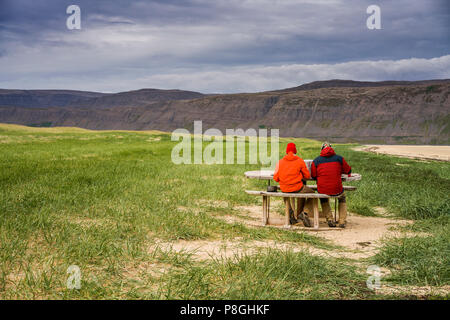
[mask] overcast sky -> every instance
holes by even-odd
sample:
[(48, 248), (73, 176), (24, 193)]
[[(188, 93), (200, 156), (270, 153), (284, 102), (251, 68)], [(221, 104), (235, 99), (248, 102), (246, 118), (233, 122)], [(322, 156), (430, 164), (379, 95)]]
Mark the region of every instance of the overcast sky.
[[(251, 92), (293, 87), (311, 81), (333, 79), (372, 80), (413, 80), (450, 78), (450, 1), (444, 0), (188, 0), (141, 1), (114, 0), (0, 0), (0, 88), (39, 89), (71, 89), (110, 92), (133, 90), (142, 88), (181, 89), (212, 93)], [(376, 3), (381, 9), (381, 30), (368, 30), (366, 7)], [(81, 8), (81, 30), (67, 30), (67, 6), (75, 4)]]

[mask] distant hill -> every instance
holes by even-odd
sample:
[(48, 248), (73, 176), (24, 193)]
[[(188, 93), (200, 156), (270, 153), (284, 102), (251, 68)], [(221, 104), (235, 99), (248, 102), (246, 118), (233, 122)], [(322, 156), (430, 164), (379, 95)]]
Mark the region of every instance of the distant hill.
[(192, 129), (194, 120), (203, 120), (203, 129), (217, 128), (223, 131), (228, 128), (278, 128), (281, 136), (304, 137), (339, 142), (450, 144), (450, 80), (439, 80), (408, 82), (401, 81), (365, 82), (346, 80), (315, 81), (295, 88), (257, 93), (205, 95), (189, 91), (148, 89), (112, 94), (60, 90), (44, 91), (0, 90), (0, 122), (42, 126), (73, 126), (91, 129), (163, 130), (170, 131), (179, 128)]
[(106, 107), (129, 106), (142, 106), (150, 104), (148, 103), (167, 101), (183, 100), (201, 98), (206, 96), (197, 92), (178, 90), (170, 90), (148, 89), (140, 89), (140, 90), (117, 93), (99, 97), (86, 101), (80, 106), (97, 107)]
[(360, 81), (346, 80), (332, 79), (334, 80), (321, 81), (317, 81), (301, 85), (296, 87), (273, 91), (276, 92), (285, 92), (307, 90), (319, 89), (324, 88), (337, 88), (341, 87), (350, 88), (373, 87), (398, 86), (423, 85), (430, 85), (444, 83), (450, 81), (450, 79), (434, 80), (412, 81), (378, 81), (380, 82)]
[(0, 89), (0, 106), (34, 107), (74, 106), (74, 105), (85, 102), (91, 99), (95, 99), (100, 97), (107, 96), (107, 94), (95, 92), (64, 90), (14, 90)]
[(133, 91), (110, 94), (95, 92), (91, 92), (64, 90), (10, 90), (0, 89), (0, 106), (33, 107), (63, 107), (67, 106), (76, 107), (102, 107), (131, 106), (144, 105), (153, 102), (174, 100), (191, 99), (203, 97), (203, 94), (196, 92), (177, 90), (144, 89)]

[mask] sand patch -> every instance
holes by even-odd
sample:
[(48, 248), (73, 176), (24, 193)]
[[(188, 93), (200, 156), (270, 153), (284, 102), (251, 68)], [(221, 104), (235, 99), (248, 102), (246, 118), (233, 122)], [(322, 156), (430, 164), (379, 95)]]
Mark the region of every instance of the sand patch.
[(89, 153), (91, 154), (82, 154), (81, 157), (86, 158), (90, 158), (97, 157), (98, 155), (94, 153)]
[(381, 207), (375, 207), (373, 208), (378, 215), (386, 217), (392, 216), (385, 208)]
[(177, 210), (184, 213), (194, 213), (196, 215), (200, 213), (202, 211), (198, 208), (194, 208), (182, 206), (178, 206), (177, 209)]
[(81, 141), (86, 141), (98, 139), (106, 139), (110, 137), (103, 135), (94, 135), (90, 134), (92, 135), (87, 135), (83, 137), (79, 137), (75, 136), (71, 137), (67, 137), (70, 138), (77, 139)]
[(126, 265), (123, 269), (122, 275), (124, 279), (130, 280), (139, 281), (149, 275), (154, 278), (159, 278), (167, 272), (172, 266), (168, 264), (158, 263), (154, 263), (147, 261), (136, 263), (130, 263)]
[[(354, 259), (367, 258), (377, 253), (383, 239), (390, 237), (415, 236), (420, 235), (416, 233), (406, 233), (395, 229), (400, 226), (404, 226), (413, 223), (409, 220), (404, 220), (381, 217), (373, 217), (359, 216), (355, 214), (349, 213), (347, 219), (347, 227), (344, 229), (338, 228), (330, 230), (321, 231), (307, 230), (308, 233), (329, 241), (334, 244), (345, 248), (345, 250), (340, 252), (335, 250), (328, 252), (330, 256), (339, 256)], [(249, 227), (262, 227), (262, 208), (259, 206), (240, 206), (235, 208), (243, 213), (239, 215), (228, 215), (218, 216), (218, 218), (228, 223), (241, 223)], [(272, 211), (269, 217), (269, 227), (284, 228), (284, 217)], [(293, 232), (305, 232), (304, 226), (300, 223), (289, 230)], [(325, 219), (320, 218), (320, 227), (327, 227)], [(324, 254), (323, 250), (313, 250), (313, 253), (317, 253)]]
[(93, 227), (98, 227), (107, 225), (111, 225), (114, 223), (113, 222), (107, 219), (93, 218), (82, 217), (79, 217), (75, 218), (70, 218), (69, 222), (72, 223), (76, 224), (82, 227), (88, 228)]
[(74, 138), (69, 136), (51, 135), (47, 136), (29, 135), (25, 135), (23, 136), (0, 136), (0, 143), (8, 144), (11, 143), (20, 144), (24, 143), (39, 142), (53, 142), (59, 140), (67, 139), (71, 139)]
[(200, 199), (196, 202), (197, 205), (202, 206), (212, 207), (221, 208), (227, 208), (228, 206), (228, 202), (220, 200), (219, 200)]
[(385, 154), (414, 159), (436, 160), (445, 161), (450, 161), (450, 146), (439, 146), (417, 145), (366, 145), (364, 146), (355, 148), (352, 150), (358, 151), (362, 151), (371, 152), (379, 154)]
[[(49, 276), (53, 276), (55, 273), (56, 266), (63, 264), (63, 261), (56, 256), (52, 247), (45, 239), (43, 234), (38, 232), (29, 237), (26, 246), (25, 251), (13, 261), (2, 261), (2, 268), (5, 273), (3, 275), (3, 287), (1, 286), (2, 282), (0, 280), (0, 298), (2, 294), (2, 290), (24, 287), (28, 285), (26, 280), (30, 279), (33, 281), (41, 281), (43, 274), (48, 278)], [(35, 297), (35, 299), (39, 299), (39, 297)]]
[(11, 143), (14, 142), (14, 138), (13, 140), (10, 136), (6, 136), (0, 135), (0, 143), (5, 144)]
[(408, 164), (396, 163), (396, 166), (408, 167), (411, 165)]
[(419, 298), (425, 298), (431, 296), (446, 296), (450, 295), (450, 286), (448, 285), (439, 287), (423, 286), (409, 286), (389, 285), (382, 282), (380, 288), (375, 290), (376, 294), (393, 295), (399, 296), (397, 295), (415, 296)]
[(351, 250), (356, 250), (360, 252), (360, 258), (369, 257), (377, 253), (377, 249), (382, 245), (381, 241), (387, 237), (399, 237), (405, 235), (401, 232), (393, 230), (398, 226), (402, 226), (413, 223), (409, 220), (390, 219), (381, 217), (370, 217), (360, 216), (350, 213), (349, 212), (347, 219), (347, 225), (345, 229), (338, 228), (337, 230), (321, 232), (316, 232), (316, 235), (320, 237), (331, 241), (331, 242)]
[[(229, 223), (241, 223), (249, 227), (261, 227), (262, 221), (262, 208), (259, 206), (238, 206), (233, 208), (241, 213), (238, 215), (226, 215), (217, 216), (215, 217)], [(273, 211), (273, 208), (269, 217), (269, 224), (273, 226), (283, 226), (284, 222), (284, 217)], [(275, 206), (281, 203), (281, 201), (272, 201), (270, 206)]]
[(328, 250), (314, 247), (301, 242), (283, 242), (272, 240), (244, 241), (240, 240), (199, 240), (191, 241), (181, 240), (170, 242), (158, 242), (154, 245), (150, 246), (149, 251), (160, 250), (167, 252), (183, 253), (189, 255), (193, 260), (200, 261), (204, 261), (216, 259), (228, 259), (237, 258), (246, 255), (252, 255), (261, 252), (266, 252), (273, 249), (285, 251), (300, 252), (302, 251), (314, 255), (325, 257), (356, 259), (361, 258), (361, 253), (342, 250)]
[(237, 176), (226, 176), (222, 175), (214, 176), (208, 176), (204, 175), (203, 177), (202, 175), (200, 179), (207, 181), (215, 179), (214, 180), (226, 179), (230, 179), (234, 181), (245, 181), (245, 177)]

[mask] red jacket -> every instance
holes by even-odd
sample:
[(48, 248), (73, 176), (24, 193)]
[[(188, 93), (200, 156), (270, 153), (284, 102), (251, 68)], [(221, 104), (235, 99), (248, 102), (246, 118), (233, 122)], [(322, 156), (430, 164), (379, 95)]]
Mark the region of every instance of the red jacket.
[(273, 179), (280, 184), (280, 188), (282, 192), (292, 192), (299, 191), (303, 186), (302, 179), (310, 179), (310, 174), (303, 159), (295, 155), (291, 152), (290, 152), (285, 156), (277, 163)]
[(319, 157), (314, 159), (311, 166), (311, 176), (317, 180), (318, 193), (321, 193), (331, 195), (337, 195), (343, 192), (341, 174), (347, 174), (351, 173), (351, 168), (342, 156), (336, 155), (335, 151), (330, 146), (322, 150)]

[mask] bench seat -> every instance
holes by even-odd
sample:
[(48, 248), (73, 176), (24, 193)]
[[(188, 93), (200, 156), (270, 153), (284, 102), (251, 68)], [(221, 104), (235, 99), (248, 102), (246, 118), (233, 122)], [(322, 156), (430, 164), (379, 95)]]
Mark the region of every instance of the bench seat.
[[(245, 192), (250, 195), (262, 196), (263, 200), (263, 210), (262, 225), (265, 226), (268, 224), (269, 217), (270, 201), (270, 197), (295, 198), (309, 198), (316, 199), (313, 203), (314, 223), (313, 228), (309, 228), (307, 229), (319, 230), (319, 216), (318, 203), (317, 199), (323, 198), (337, 198), (340, 196), (330, 196), (325, 194), (315, 193), (292, 193), (274, 192), (262, 191), (246, 190)], [(290, 219), (289, 220), (290, 215), (288, 207), (286, 205), (285, 210), (285, 228), (291, 228)], [(344, 186), (344, 191), (353, 191), (357, 188), (353, 186)], [(317, 186), (312, 185), (307, 187), (313, 189), (317, 189)]]
[(259, 191), (255, 191), (247, 190), (245, 191), (247, 194), (254, 195), (268, 196), (275, 197), (280, 197), (287, 198), (285, 197), (294, 198), (331, 198), (331, 196), (325, 194), (313, 193), (291, 193), (275, 192)]

